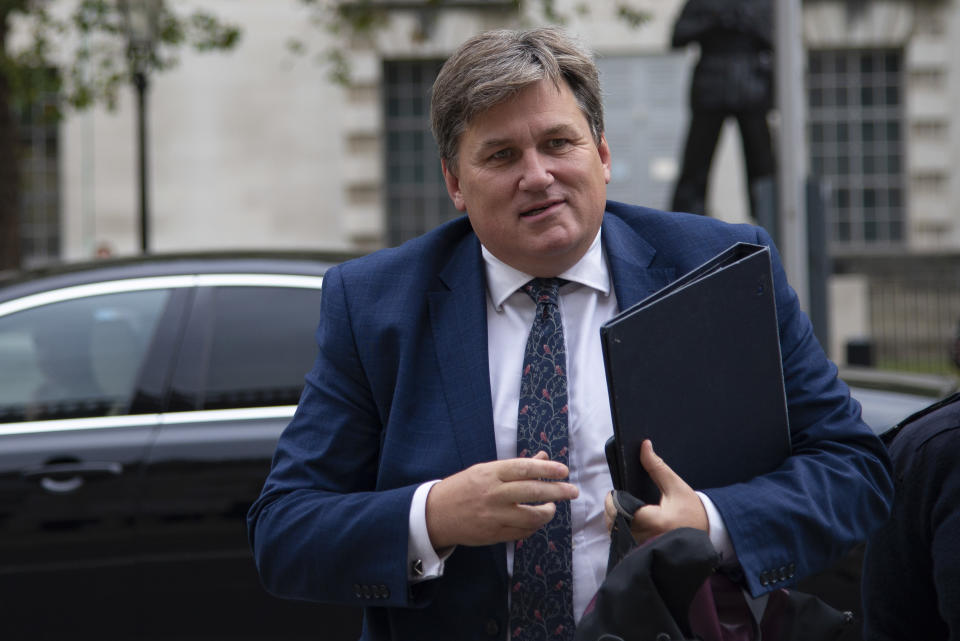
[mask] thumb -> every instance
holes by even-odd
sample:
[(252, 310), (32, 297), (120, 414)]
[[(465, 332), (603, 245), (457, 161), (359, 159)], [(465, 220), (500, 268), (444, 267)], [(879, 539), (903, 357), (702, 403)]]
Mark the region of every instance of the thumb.
[(661, 492), (661, 502), (673, 492), (684, 490), (688, 487), (685, 481), (671, 469), (663, 459), (656, 454), (650, 440), (646, 438), (641, 445), (640, 461), (642, 465)]

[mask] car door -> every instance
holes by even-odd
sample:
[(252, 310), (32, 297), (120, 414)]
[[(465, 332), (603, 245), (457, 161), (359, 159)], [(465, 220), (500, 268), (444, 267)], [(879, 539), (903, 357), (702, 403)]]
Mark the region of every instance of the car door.
[(316, 638), (318, 622), (323, 622), (325, 640), (357, 638), (360, 620), (356, 610), (329, 608), (279, 600), (268, 595), (259, 584), (246, 535), (245, 514), (262, 488), (279, 435), (293, 414), (306, 374), (313, 362), (316, 348), (313, 336), (319, 315), (320, 278), (300, 276), (222, 277), (207, 275), (197, 293), (171, 385), (170, 405), (146, 461), (140, 537), (150, 560), (144, 567), (149, 603), (162, 603), (166, 607), (145, 613), (145, 625), (161, 636), (189, 626), (192, 634), (207, 638)]
[(163, 377), (162, 364), (148, 362), (148, 356), (159, 335), (177, 331), (170, 315), (184, 300), (183, 292), (164, 288), (132, 289), (129, 282), (112, 292), (110, 283), (71, 288), (0, 303), (0, 604), (0, 639), (41, 639), (95, 632), (100, 639), (129, 638), (136, 623), (132, 616), (137, 590), (139, 553), (134, 528), (139, 497), (142, 462), (157, 428), (157, 413), (131, 413), (144, 370)]

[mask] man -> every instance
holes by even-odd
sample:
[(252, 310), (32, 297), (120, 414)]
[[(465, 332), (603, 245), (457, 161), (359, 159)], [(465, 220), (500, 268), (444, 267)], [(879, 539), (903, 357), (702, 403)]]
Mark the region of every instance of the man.
[[(280, 440), (270, 476), (249, 515), (249, 534), (265, 587), (283, 597), (365, 605), (363, 639), (567, 639), (604, 576), (609, 540), (604, 521), (604, 500), (611, 486), (602, 448), (612, 429), (599, 337), (601, 323), (736, 241), (771, 242), (762, 230), (690, 215), (669, 214), (605, 201), (611, 158), (603, 127), (598, 74), (591, 57), (559, 30), (540, 29), (527, 32), (495, 31), (470, 39), (447, 61), (435, 82), (431, 110), (447, 188), (456, 207), (468, 214), (404, 245), (332, 268), (325, 277), (317, 356), (296, 415)], [(870, 530), (889, 510), (890, 483), (882, 446), (859, 418), (859, 409), (819, 348), (776, 259), (776, 293), (795, 454), (776, 472), (740, 486), (696, 493), (646, 446), (643, 462), (665, 492), (662, 503), (637, 512), (638, 531), (647, 537), (686, 525), (704, 530), (754, 594), (785, 585), (796, 576), (822, 568)]]
[(871, 537), (866, 548), (863, 571), (864, 637), (867, 641), (906, 641), (916, 639), (927, 641), (957, 641), (960, 637), (960, 463), (960, 394), (954, 394), (905, 420), (889, 437), (896, 482), (896, 497), (890, 519)]

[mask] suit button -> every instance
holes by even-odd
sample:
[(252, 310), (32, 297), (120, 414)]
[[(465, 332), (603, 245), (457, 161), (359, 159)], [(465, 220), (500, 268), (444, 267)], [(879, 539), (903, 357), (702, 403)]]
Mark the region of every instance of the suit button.
[(388, 599), (390, 595), (389, 589), (386, 585), (382, 584), (379, 587), (378, 597), (382, 599)]
[(362, 588), (362, 592), (363, 598), (368, 599), (370, 599), (372, 596), (371, 586), (367, 585), (363, 585)]
[(361, 587), (359, 584), (354, 584), (353, 587), (354, 593), (357, 598), (362, 598), (362, 594)]
[(782, 582), (786, 580), (787, 578), (787, 570), (786, 566), (781, 566), (778, 571), (778, 580)]
[(793, 578), (795, 575), (796, 571), (795, 564), (793, 563), (789, 563), (788, 568), (789, 578)]
[(762, 572), (761, 572), (759, 576), (761, 585), (763, 586), (767, 586), (770, 582), (768, 573), (766, 571)]
[(494, 637), (499, 635), (500, 627), (497, 621), (491, 618), (485, 622), (485, 631), (488, 636)]

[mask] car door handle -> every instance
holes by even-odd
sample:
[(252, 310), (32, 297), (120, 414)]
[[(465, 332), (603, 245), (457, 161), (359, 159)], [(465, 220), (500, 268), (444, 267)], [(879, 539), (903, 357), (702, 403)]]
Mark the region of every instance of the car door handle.
[(85, 483), (85, 479), (106, 476), (119, 476), (123, 471), (123, 465), (117, 462), (63, 462), (42, 465), (27, 469), (23, 471), (23, 477), (30, 480), (39, 478), (41, 486), (49, 492), (61, 494), (76, 491)]

